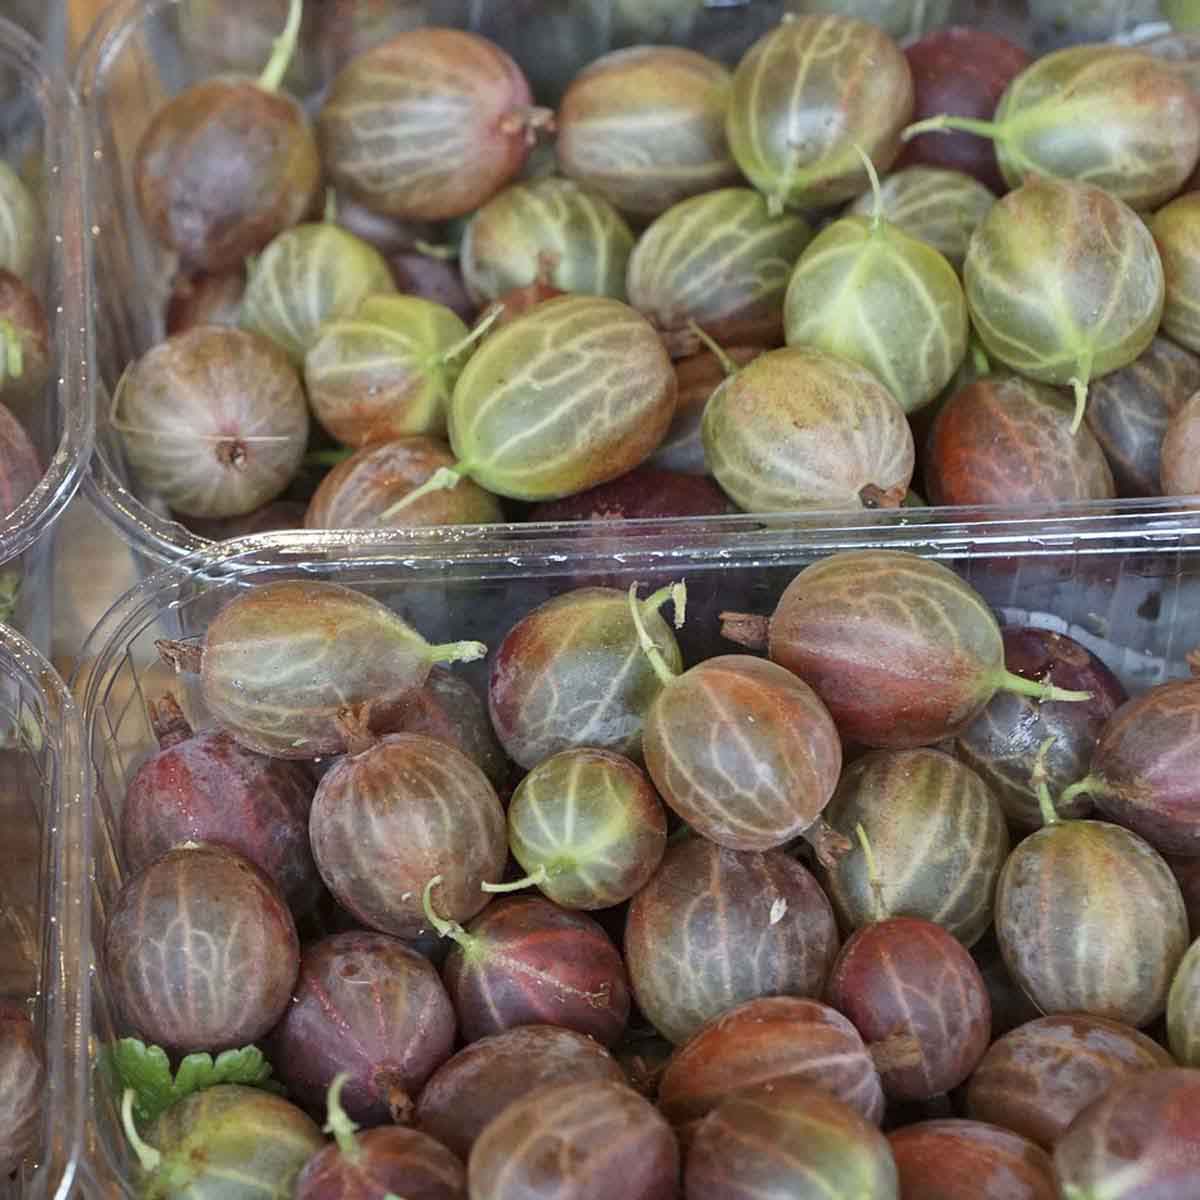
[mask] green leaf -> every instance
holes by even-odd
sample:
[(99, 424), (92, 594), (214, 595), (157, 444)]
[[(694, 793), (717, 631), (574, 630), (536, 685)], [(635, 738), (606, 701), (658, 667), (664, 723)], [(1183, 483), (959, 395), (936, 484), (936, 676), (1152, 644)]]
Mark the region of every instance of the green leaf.
[(167, 1055), (159, 1046), (145, 1044), (138, 1039), (126, 1038), (105, 1049), (106, 1067), (114, 1074), (119, 1092), (129, 1087), (135, 1092), (134, 1114), (139, 1124), (152, 1122), (175, 1102), (192, 1093), (220, 1084), (238, 1084), (281, 1093), (282, 1089), (272, 1078), (272, 1067), (257, 1047), (252, 1046), (221, 1052), (215, 1060), (209, 1053), (194, 1053), (184, 1057), (173, 1076)]

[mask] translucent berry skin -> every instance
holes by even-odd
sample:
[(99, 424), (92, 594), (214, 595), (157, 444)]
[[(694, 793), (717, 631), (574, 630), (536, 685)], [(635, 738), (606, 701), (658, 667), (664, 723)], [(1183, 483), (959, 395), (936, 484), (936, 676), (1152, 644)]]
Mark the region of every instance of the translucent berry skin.
[(959, 1085), (969, 1076), (986, 1051), (991, 1033), (990, 1001), (982, 976), (967, 950), (948, 931), (930, 921), (906, 917), (896, 917), (860, 928), (846, 943), (831, 973), (827, 994), (828, 1001), (852, 1021), (870, 1048), (898, 1035), (914, 1039), (917, 1062), (889, 1067), (880, 1062), (884, 1092), (891, 1100), (928, 1100)]
[(390, 1195), (403, 1197), (407, 1200), (466, 1200), (466, 1168), (454, 1154), (429, 1136), (416, 1130), (385, 1125), (355, 1134), (355, 1153), (347, 1154), (334, 1145), (327, 1145), (309, 1159), (296, 1182), (294, 1200), (384, 1200)]
[(463, 922), (481, 911), (491, 898), (480, 885), (500, 878), (507, 856), (505, 817), (495, 791), (480, 768), (456, 748), (421, 734), (388, 734), (364, 752), (341, 759), (324, 775), (313, 801), (309, 830), (314, 856), (323, 879), (340, 904), (369, 927), (404, 938), (414, 938), (430, 930), (422, 902), (425, 886), (438, 875), (443, 877), (433, 896), (440, 917)]
[(665, 802), (695, 830), (720, 845), (739, 850), (766, 850), (782, 845), (814, 824), (832, 795), (842, 763), (841, 744), (828, 711), (811, 687), (777, 664), (747, 655), (723, 655), (704, 661), (661, 689), (647, 716), (643, 745), (647, 768)]
[(507, 1108), (487, 1127), (472, 1148), (468, 1167), (470, 1195), (491, 1200), (549, 1200), (553, 1197), (573, 1196), (595, 1198), (620, 1196), (625, 1200), (669, 1200), (677, 1194), (680, 1149), (668, 1124), (650, 1103), (623, 1084), (593, 1080), (538, 1089)]
[(911, 71), (901, 49), (882, 30), (861, 20), (839, 15), (812, 15), (779, 24), (752, 46), (736, 68), (725, 129), (733, 155), (746, 177), (777, 208), (815, 209), (852, 199), (869, 183), (855, 144), (872, 159), (881, 173), (889, 169), (901, 150), (901, 132), (911, 117), (914, 97)]
[(929, 746), (965, 727), (991, 700), (1004, 669), (1003, 646), (999, 625), (982, 597), (945, 565), (899, 550), (840, 551), (802, 570), (784, 592), (770, 621), (769, 656), (807, 681), (827, 705), (844, 739), (867, 746), (896, 749)]
[(697, 836), (671, 846), (658, 870), (631, 902), (625, 924), (624, 953), (639, 1008), (664, 1037), (677, 1045), (686, 1041), (707, 1021), (745, 1001), (767, 995), (821, 996), (839, 946), (831, 905), (808, 869), (782, 851), (740, 852), (722, 848)]
[(350, 1073), (341, 1093), (342, 1105), (353, 1120), (368, 1125), (406, 1118), (424, 1081), (452, 1052), (456, 1030), (455, 1013), (437, 972), (427, 959), (397, 939), (379, 933), (356, 931), (331, 935), (305, 948), (290, 1005), (270, 1038), (276, 1072), (294, 1100), (319, 1113), (336, 1075)]
[(775, 1196), (798, 1200), (901, 1200), (896, 1168), (886, 1137), (855, 1109), (828, 1092), (796, 1076), (740, 1089), (698, 1124), (689, 1144), (684, 1180), (687, 1200), (724, 1200), (728, 1197)]
[(1124, 704), (1112, 715), (1100, 735), (1092, 755), (1090, 774), (1099, 780), (1093, 796), (1098, 809), (1109, 820), (1135, 832), (1162, 853), (1197, 855), (1200, 851), (1200, 779), (1195, 769), (1196, 755), (1200, 753), (1200, 678), (1161, 683)]
[(1058, 1200), (1050, 1157), (1041, 1147), (1010, 1131), (978, 1121), (946, 1119), (921, 1122), (895, 1131), (888, 1138), (899, 1174), (902, 1195), (928, 1200), (955, 1200), (967, 1196), (1002, 1196), (1006, 1200)]
[(1171, 981), (1188, 943), (1187, 915), (1180, 888), (1165, 861), (1146, 841), (1117, 825), (1095, 820), (1067, 820), (1048, 825), (1016, 845), (1001, 874), (996, 894), (995, 924), (1005, 962), (1016, 981), (1044, 1013), (1082, 1012), (1141, 1027), (1163, 1013)]
[(238, 1048), (253, 1043), (274, 1026), (286, 1009), (299, 968), (299, 949), (295, 925), (280, 891), (257, 867), (233, 852), (213, 845), (175, 848), (126, 881), (109, 912), (104, 949), (104, 963), (113, 1000), (124, 1023), (146, 1040), (177, 1054)]
[[(579, 588), (556, 597), (529, 613), (510, 630), (492, 657), (488, 699), (492, 723), (503, 748), (518, 765), (530, 769), (553, 754), (580, 744), (611, 750), (640, 762), (644, 716), (662, 685), (640, 646), (625, 592), (612, 588)], [(682, 659), (674, 634), (663, 616), (643, 606), (643, 620), (653, 641), (673, 671), (681, 669)]]
[(194, 1195), (219, 1194), (233, 1200), (248, 1200), (252, 1196), (270, 1200), (291, 1200), (296, 1179), (308, 1160), (326, 1145), (317, 1124), (293, 1104), (270, 1092), (245, 1086), (222, 1084), (193, 1093), (171, 1105), (144, 1133), (144, 1140), (163, 1155), (159, 1166), (139, 1179), (139, 1195), (146, 1200), (181, 1200)]
[[(934, 921), (970, 947), (982, 937), (991, 924), (996, 883), (1011, 846), (1004, 811), (988, 786), (969, 766), (938, 749), (868, 751), (845, 768), (824, 817), (828, 824), (856, 847), (824, 871), (825, 886), (843, 927), (859, 928), (885, 916), (902, 915)], [(866, 855), (856, 843), (857, 826), (862, 825), (872, 849), (877, 877), (873, 882)]]
[(541, 898), (521, 896), (498, 900), (467, 926), (470, 944), (452, 948), (443, 967), (443, 980), (455, 1006), (464, 1040), (471, 1042), (523, 1024), (556, 1024), (587, 1034), (606, 1046), (614, 1045), (624, 1032), (630, 1010), (630, 986), (623, 961), (601, 926), (584, 914), (560, 908)]
[(314, 785), (308, 773), (298, 764), (261, 755), (244, 748), (227, 732), (207, 730), (167, 745), (139, 768), (127, 789), (120, 817), (121, 846), (126, 869), (135, 873), (175, 846), (189, 842), (208, 842), (234, 849), (264, 871), (280, 888), (295, 913), (307, 912), (315, 903), (321, 886), (308, 842), (308, 823)]
[(322, 160), (334, 182), (372, 211), (404, 219), (442, 221), (472, 212), (521, 171), (531, 147), (527, 117), (532, 100), (528, 82), (507, 53), (480, 36), (452, 29), (426, 28), (404, 32), (352, 60), (336, 77), (317, 121)]
[(1088, 1199), (1095, 1196), (1110, 1200), (1171, 1200), (1200, 1193), (1200, 1169), (1195, 1156), (1197, 1114), (1200, 1110), (1200, 1070), (1165, 1068), (1128, 1077), (1079, 1115), (1056, 1145), (1053, 1154), (1056, 1180), (1064, 1197)]
[(418, 1128), (431, 1135), (465, 1161), (476, 1139), (493, 1119), (514, 1102), (544, 1086), (593, 1079), (622, 1083), (626, 1076), (617, 1062), (594, 1038), (560, 1026), (531, 1025), (521, 1026), (471, 1042), (440, 1067), (422, 1088), (414, 1120)]
[(1013, 1131), (1050, 1151), (1077, 1115), (1129, 1075), (1174, 1065), (1170, 1054), (1147, 1036), (1126, 1025), (1103, 1018), (1076, 1014), (1062, 1014), (1037, 1018), (1006, 1034), (991, 1046), (971, 1078), (966, 1097), (968, 1115), (975, 1120), (988, 1122)]
[[(956, 755), (977, 772), (998, 800), (1011, 824), (1022, 829), (1040, 828), (1042, 820), (1032, 774), (1040, 749), (1050, 737), (1054, 741), (1042, 760), (1051, 794), (1055, 797), (1087, 772), (1097, 740), (1107, 721), (1126, 699), (1125, 690), (1114, 674), (1079, 642), (1048, 630), (1012, 627), (1002, 630), (1006, 666), (1016, 674), (1070, 690), (1091, 692), (1091, 699), (1084, 702), (1043, 702), (1008, 692), (998, 692), (976, 720), (957, 736), (954, 745)], [(1091, 808), (1087, 797), (1055, 806), (1061, 817), (1084, 816)]]
[(350, 709), (371, 716), (400, 702), (426, 682), (433, 663), (430, 647), (416, 631), (384, 605), (364, 594), (334, 583), (297, 580), (266, 584), (236, 595), (208, 626), (201, 664), (201, 687), (205, 705), (218, 724), (251, 749), (277, 757), (308, 758), (344, 753), (349, 745), (343, 718)]
[(1087, 426), (1072, 433), (1072, 403), (1064, 393), (1014, 376), (991, 376), (977, 381), (960, 390), (939, 412), (930, 440), (925, 461), (925, 486), (932, 504), (949, 506), (1012, 505), (1107, 499), (1116, 496), (1115, 480), (1100, 445)]
[(166, 103), (155, 115), (138, 145), (134, 169), (134, 188), (143, 218), (160, 243), (178, 252), (189, 266), (211, 272), (230, 271), (268, 243), (275, 235), (300, 221), (309, 209), (320, 180), (321, 169), (316, 143), (301, 105), (285, 94), (267, 91), (248, 79), (219, 77), (196, 84)]
[(815, 1000), (786, 997), (769, 997), (746, 1002), (710, 1020), (674, 1054), (661, 1078), (657, 1099), (664, 1114), (676, 1127), (686, 1128), (706, 1115), (737, 1089), (790, 1076), (801, 1078), (834, 1094), (875, 1125), (881, 1123), (885, 1105), (879, 1075), (864, 1042), (852, 1023), (833, 1008)]

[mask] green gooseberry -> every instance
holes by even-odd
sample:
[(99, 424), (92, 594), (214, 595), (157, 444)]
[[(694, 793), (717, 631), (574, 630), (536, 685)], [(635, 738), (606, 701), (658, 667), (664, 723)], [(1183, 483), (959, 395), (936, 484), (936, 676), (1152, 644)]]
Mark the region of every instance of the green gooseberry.
[(563, 173), (607, 199), (621, 211), (647, 219), (656, 217), (678, 202), (740, 181), (740, 174), (728, 149), (724, 129), (732, 74), (720, 63), (692, 50), (677, 46), (643, 45), (608, 53), (584, 70), (569, 87), (557, 111), (557, 156)]
[(1077, 180), (1108, 191), (1138, 210), (1153, 209), (1179, 192), (1200, 160), (1200, 109), (1186, 80), (1169, 64), (1133, 48), (1103, 44), (1068, 47), (1037, 59), (1010, 82), (991, 121), (943, 114), (918, 122), (903, 131), (904, 141), (930, 131), (960, 130), (995, 139), (998, 164), (1006, 181), (1014, 188), (1035, 175)]
[(936, 250), (884, 219), (875, 167), (866, 160), (876, 198), (873, 216), (849, 215), (827, 226), (803, 252), (792, 274), (785, 301), (784, 321), (787, 345), (816, 349), (857, 362), (877, 376), (907, 413), (930, 403), (954, 374), (967, 352), (969, 326), (966, 301), (954, 267)]
[(0, 268), (10, 272), (28, 284), (41, 238), (42, 225), (37, 205), (29, 189), (11, 166), (0, 159)]
[(680, 202), (654, 221), (639, 238), (629, 262), (626, 283), (628, 301), (686, 354), (694, 350), (688, 322), (694, 321), (724, 344), (777, 344), (782, 340), (784, 296), (793, 265), (812, 237), (811, 227), (799, 214), (770, 215), (766, 199), (751, 188), (725, 188)]
[(1161, 0), (1162, 15), (1169, 21), (1173, 28), (1180, 30), (1195, 29), (1200, 28), (1200, 2), (1196, 0)]
[(972, 238), (964, 266), (964, 284), (972, 322), (988, 356), (1033, 381), (1073, 387), (1077, 404), (1073, 430), (1084, 420), (1089, 382), (1129, 364), (1147, 348), (1158, 329), (1165, 298), (1163, 266), (1148, 227), (1128, 205), (1098, 187), (1075, 181), (1035, 177), (997, 201)]
[(132, 1114), (133, 1090), (124, 1091), (122, 1117), (126, 1135), (140, 1165), (138, 1194), (145, 1200), (173, 1200), (210, 1193), (231, 1200), (285, 1200), (293, 1194), (293, 1186), (303, 1166), (325, 1143), (318, 1126), (300, 1109), (271, 1092), (241, 1085), (221, 1084), (189, 1094), (171, 1105), (147, 1131), (144, 1139), (137, 1131)]
[(744, 511), (759, 512), (898, 507), (905, 497), (914, 469), (914, 439), (901, 405), (870, 371), (851, 361), (813, 349), (792, 347), (767, 352), (739, 369), (722, 355), (728, 376), (705, 405), (701, 428), (706, 464), (719, 485)]
[(914, 85), (907, 59), (896, 43), (878, 27), (847, 16), (789, 16), (752, 46), (735, 71), (726, 128), (729, 145), (741, 170), (766, 199), (773, 215), (786, 208), (813, 209), (853, 199), (868, 183), (856, 147), (861, 147), (881, 169), (888, 169), (901, 151), (900, 135), (914, 108)]
[(654, 327), (627, 304), (605, 297), (570, 295), (545, 301), (511, 321), (483, 341), (460, 374), (448, 409), (448, 433), (457, 464), (439, 472), (379, 517), (379, 523), (432, 490), (453, 486), (467, 476), (495, 495), (529, 501), (560, 499), (619, 477), (645, 461), (660, 444), (675, 414), (678, 384), (670, 359)]
[[(910, 236), (931, 246), (944, 256), (957, 270), (961, 269), (971, 235), (995, 202), (996, 196), (974, 177), (959, 171), (917, 164), (893, 173), (881, 181), (879, 197), (881, 216)], [(874, 211), (874, 193), (866, 192), (850, 206), (849, 215), (872, 216)]]
[(298, 225), (276, 236), (250, 265), (240, 318), (241, 327), (273, 339), (299, 366), (322, 326), (330, 320), (351, 314), (368, 295), (397, 291), (388, 263), (374, 247), (328, 220)]
[(443, 435), (446, 428), (446, 407), (467, 353), (501, 313), (497, 312), (470, 332), (460, 317), (444, 306), (415, 295), (368, 295), (350, 315), (322, 324), (304, 359), (305, 384), (312, 412), (328, 433), (344, 445), (355, 447), (421, 434)]
[(951, 0), (859, 0), (787, 0), (785, 7), (788, 12), (799, 14), (833, 13), (872, 22), (897, 39), (917, 37), (949, 22), (952, 5)]
[(1150, 226), (1160, 256), (1165, 277), (1166, 299), (1162, 317), (1162, 332), (1189, 350), (1200, 352), (1200, 192), (1191, 192), (1179, 197), (1163, 208), (1152, 218)]
[(461, 244), (460, 262), (464, 283), (473, 301), (481, 306), (511, 291), (540, 281), (561, 291), (624, 298), (626, 266), (634, 244), (634, 235), (616, 208), (604, 197), (571, 180), (550, 177), (510, 186), (483, 205), (468, 222)]
[(508, 883), (484, 883), (481, 888), (487, 893), (508, 893), (535, 886), (549, 899), (564, 908), (595, 910), (620, 904), (641, 890), (655, 872), (666, 850), (667, 826), (663, 805), (644, 771), (631, 760), (607, 749), (581, 746), (565, 749), (535, 765), (516, 788), (508, 809), (509, 846), (515, 860), (528, 873), (524, 878)]

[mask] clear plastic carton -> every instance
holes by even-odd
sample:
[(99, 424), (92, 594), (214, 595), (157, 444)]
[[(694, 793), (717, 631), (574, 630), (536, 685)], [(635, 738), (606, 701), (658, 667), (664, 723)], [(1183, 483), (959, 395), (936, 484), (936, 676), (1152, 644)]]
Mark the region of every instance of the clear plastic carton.
[(30, 282), (42, 301), (50, 327), (52, 368), (46, 391), (10, 406), (31, 437), (45, 473), (35, 490), (12, 512), (0, 519), (0, 577), (6, 597), (17, 587), (16, 608), (7, 619), (42, 649), (50, 642), (53, 525), (79, 486), (92, 450), (94, 423), (91, 365), (92, 278), (86, 174), (83, 164), (78, 107), (62, 79), (52, 78), (43, 67), (45, 49), (27, 33), (0, 16), (0, 157), (22, 175), (40, 202), (44, 232), (40, 264)]
[[(687, 620), (679, 636), (686, 664), (733, 648), (718, 636), (718, 613), (724, 609), (769, 613), (789, 579), (807, 563), (838, 550), (888, 546), (935, 558), (960, 571), (1006, 621), (1064, 631), (1098, 652), (1133, 692), (1187, 672), (1185, 654), (1200, 642), (1200, 513), (1182, 516), (1165, 511), (1132, 519), (1118, 515), (1033, 520), (968, 512), (942, 523), (911, 524), (895, 513), (840, 523), (735, 517), (693, 522), (687, 542), (656, 523), (642, 523), (637, 538), (619, 539), (599, 528), (514, 527), (485, 535), (461, 534), (441, 538), (396, 532), (271, 534), (224, 544), (162, 568), (120, 599), (94, 631), (82, 654), (92, 664), (82, 688), (88, 749), (96, 775), (92, 945), (103, 942), (105, 913), (123, 879), (116, 827), (128, 778), (155, 748), (145, 702), (172, 691), (196, 728), (208, 724), (193, 676), (177, 675), (159, 661), (154, 642), (160, 638), (199, 638), (218, 611), (240, 590), (287, 577), (336, 581), (371, 594), (405, 616), (432, 642), (477, 638), (494, 649), (517, 619), (553, 595), (589, 583), (624, 588), (636, 580), (649, 588), (682, 579), (688, 586)], [(101, 1072), (93, 1071), (88, 1102), (94, 1122), (92, 1171), (115, 1191), (132, 1189), (132, 1166), (120, 1128), (118, 1105)], [(102, 974), (96, 973), (89, 1029), (93, 1052), (119, 1035)], [(482, 688), (487, 660), (457, 668)]]
[[(97, 323), (100, 412), (97, 454), (86, 486), (100, 509), (126, 537), (143, 567), (169, 561), (212, 544), (172, 519), (162, 503), (142, 489), (126, 468), (119, 437), (106, 426), (107, 399), (127, 364), (164, 336), (164, 312), (176, 265), (173, 257), (149, 240), (139, 217), (130, 182), (133, 152), (158, 103), (217, 70), (258, 71), (270, 46), (269, 32), (287, 8), (284, 0), (116, 0), (99, 20), (80, 55), (75, 78), (85, 113), (97, 216), (97, 272), (105, 302)], [(573, 71), (621, 41), (629, 12), (680, 10), (683, 18), (659, 21), (662, 36), (693, 46), (731, 63), (782, 14), (783, 0), (699, 0), (690, 8), (628, 0), (400, 0), (377, 8), (389, 16), (369, 30), (381, 38), (401, 27), (433, 23), (472, 29), (498, 41), (517, 56), (529, 72)], [(1043, 49), (1077, 35), (1057, 11), (1071, 5), (1019, 0), (955, 0), (953, 20), (980, 24)], [(308, 103), (315, 104), (338, 61), (336, 38), (317, 39), (308, 31), (286, 85)], [(1114, 36), (1129, 31), (1156, 0), (1108, 0), (1087, 10), (1105, 9), (1100, 36)], [(1112, 506), (1059, 509), (1063, 515), (1098, 513)], [(548, 77), (537, 82), (552, 90), (557, 83)], [(679, 534), (686, 539), (692, 526), (683, 526)]]
[(90, 857), (85, 816), (92, 800), (79, 713), (67, 688), (40, 653), (22, 636), (0, 623), (0, 824), (4, 853), (0, 884), (0, 998), (27, 1007), (45, 1046), (47, 1087), (40, 1152), (0, 1192), (8, 1200), (65, 1200), (76, 1192), (84, 1153), (90, 993), (87, 979)]

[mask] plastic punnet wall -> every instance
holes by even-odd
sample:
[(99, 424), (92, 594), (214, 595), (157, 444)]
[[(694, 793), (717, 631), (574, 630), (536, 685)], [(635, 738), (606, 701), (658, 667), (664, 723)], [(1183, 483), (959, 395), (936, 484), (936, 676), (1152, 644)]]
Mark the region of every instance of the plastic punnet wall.
[(64, 683), (32, 644), (9, 628), (0, 624), (0, 824), (5, 850), (5, 868), (0, 884), (0, 1000), (23, 1008), (32, 1018), (44, 1052), (46, 1078), (36, 1151), (0, 1190), (5, 1197), (65, 1200), (79, 1187), (86, 1134), (85, 1088), (88, 1072), (89, 983), (87, 978), (90, 862), (86, 819), (91, 787), (79, 713)]
[(45, 355), (23, 363), (22, 375), (0, 387), (0, 398), (29, 437), (41, 478), (28, 495), (0, 520), (0, 592), (5, 618), (40, 647), (48, 647), (52, 607), (49, 599), (55, 522), (77, 490), (91, 454), (94, 426), (90, 332), (92, 317), (90, 214), (81, 148), (79, 112), (73, 98), (43, 68), (46, 52), (23, 30), (0, 18), (0, 159), (15, 172), (33, 198), (36, 224), (28, 266), (21, 282), (33, 291), (49, 327)]
[[(221, 71), (258, 72), (286, 13), (284, 0), (117, 0), (96, 24), (81, 55), (75, 80), (84, 107), (97, 209), (97, 267), (106, 298), (97, 329), (101, 416), (97, 452), (87, 487), (101, 510), (117, 525), (146, 566), (168, 561), (212, 543), (174, 517), (162, 498), (147, 491), (127, 465), (120, 437), (105, 419), (111, 394), (127, 366), (166, 335), (165, 313), (180, 263), (148, 237), (133, 194), (132, 175), (136, 147), (158, 105), (187, 86)], [(711, 0), (693, 5), (640, 5), (621, 0), (526, 0), (505, 4), (488, 0), (413, 0), (393, 5), (356, 7), (358, 26), (340, 25), (328, 7), (309, 3), (301, 30), (300, 48), (283, 85), (315, 112), (328, 83), (350, 55), (399, 31), (427, 23), (468, 29), (487, 35), (516, 56), (542, 98), (553, 104), (571, 76), (600, 55), (639, 36), (691, 46), (730, 66), (780, 17), (785, 5), (777, 0)], [(1004, 0), (956, 0), (952, 4), (930, 6), (953, 20), (997, 31), (1039, 52), (1075, 39), (1120, 37), (1155, 28), (1158, 11), (1154, 1), (1124, 0), (1099, 6)], [(1130, 500), (1127, 512), (1153, 511)], [(1061, 513), (1103, 511), (1086, 506)]]
[[(118, 833), (126, 783), (157, 746), (146, 705), (171, 693), (196, 729), (208, 725), (195, 676), (177, 674), (160, 660), (155, 643), (160, 638), (199, 639), (220, 609), (240, 591), (280, 579), (331, 580), (365, 592), (399, 612), (432, 643), (476, 638), (494, 650), (517, 620), (551, 597), (587, 584), (624, 589), (636, 581), (647, 591), (681, 579), (688, 585), (687, 620), (678, 635), (685, 666), (732, 648), (717, 632), (723, 609), (769, 614), (787, 582), (805, 565), (841, 549), (892, 548), (932, 557), (954, 569), (983, 595), (1002, 621), (1065, 632), (1098, 653), (1132, 693), (1189, 672), (1184, 656), (1200, 642), (1200, 520), (1081, 517), (1071, 521), (987, 520), (964, 512), (959, 520), (939, 525), (910, 525), (892, 516), (828, 529), (791, 521), (732, 518), (700, 523), (686, 547), (655, 524), (643, 526), (639, 537), (618, 546), (602, 532), (512, 529), (492, 537), (434, 540), (391, 533), (266, 535), (224, 545), (163, 568), (120, 600), (93, 633), (83, 655), (94, 660), (84, 695), (88, 747), (98, 780), (94, 805), (95, 883), (91, 921), (93, 957), (77, 965), (81, 975), (98, 962), (109, 909), (125, 875)], [(120, 1127), (119, 1098), (100, 1063), (104, 1047), (122, 1034), (101, 969), (96, 972), (89, 1030), (94, 1062), (86, 1100), (95, 1123), (92, 1168), (98, 1181), (134, 1193), (135, 1169)], [(480, 689), (486, 685), (488, 661), (455, 668)]]

